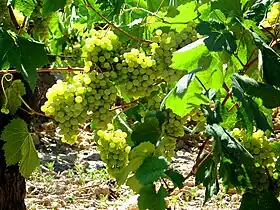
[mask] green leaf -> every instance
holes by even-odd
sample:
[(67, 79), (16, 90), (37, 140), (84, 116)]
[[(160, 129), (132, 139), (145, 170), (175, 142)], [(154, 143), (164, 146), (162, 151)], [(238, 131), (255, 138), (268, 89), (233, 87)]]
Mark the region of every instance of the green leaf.
[(211, 105), (203, 105), (202, 103), (201, 108), (201, 109), (204, 114), (207, 118), (207, 124), (219, 124), (222, 120), (220, 113), (220, 101), (216, 101), (215, 107), (213, 111), (210, 106)]
[(260, 98), (261, 98), (265, 107), (271, 109), (280, 106), (280, 91), (272, 86), (268, 84), (266, 84), (260, 83), (251, 78), (245, 76), (241, 76), (238, 74), (234, 74), (232, 77), (239, 85), (246, 94)]
[(157, 194), (157, 191), (156, 193), (155, 186), (151, 184), (149, 185), (143, 186), (140, 191), (140, 195), (138, 198), (138, 206), (140, 210), (147, 210), (145, 209), (154, 210), (165, 210), (166, 208), (166, 204), (164, 199), (168, 194), (166, 190), (163, 186), (161, 186)]
[(229, 112), (228, 110), (234, 105), (231, 103), (227, 103), (224, 105), (220, 105), (220, 114), (222, 118), (222, 122), (219, 124), (223, 127), (228, 130), (232, 130), (237, 122), (237, 109), (233, 109)]
[(219, 174), (226, 192), (229, 190), (227, 189), (234, 187), (246, 189), (251, 187), (251, 184), (244, 167), (238, 163), (231, 162), (230, 160), (224, 157), (221, 161), (220, 163)]
[(209, 158), (204, 161), (204, 162), (200, 164), (200, 166), (195, 174), (195, 179), (196, 185), (203, 183), (203, 184), (206, 188), (205, 192), (205, 196), (204, 205), (215, 193), (216, 195), (219, 191), (219, 186), (217, 176), (217, 165), (213, 159), (212, 157)]
[(44, 48), (44, 45), (38, 42), (22, 37), (13, 34), (13, 36), (6, 31), (0, 28), (0, 68), (2, 68), (2, 64), (8, 63), (16, 67), (17, 71), (21, 73), (26, 81), (28, 81), (30, 88), (34, 91), (36, 84), (37, 75), (36, 70), (37, 67), (40, 67), (48, 63), (48, 60), (46, 52)]
[(152, 155), (155, 150), (155, 146), (152, 143), (148, 142), (142, 142), (142, 143), (132, 149), (129, 155), (129, 160), (130, 160), (127, 166), (123, 168), (120, 172), (115, 175), (117, 182), (120, 185), (124, 184), (127, 178), (131, 172), (136, 172), (136, 171), (142, 164), (146, 157), (148, 157)]
[(168, 95), (165, 101), (166, 108), (170, 108), (174, 113), (182, 117), (183, 117), (189, 113), (195, 108), (199, 107), (202, 104), (207, 104), (210, 100), (204, 95), (202, 93), (203, 90), (200, 83), (195, 79), (189, 84), (188, 88), (183, 97), (180, 97), (182, 96), (176, 94), (175, 89), (172, 90)]
[(216, 21), (210, 20), (212, 21), (208, 22), (204, 21), (198, 24), (196, 29), (199, 34), (203, 35), (207, 35), (206, 39), (204, 39), (204, 42), (207, 48), (211, 51), (218, 52), (224, 50), (225, 50), (231, 54), (233, 54), (236, 50), (237, 49), (236, 38), (233, 32), (225, 30), (225, 25)]
[(37, 152), (34, 145), (33, 139), (31, 135), (28, 131), (27, 125), (24, 120), (18, 118), (14, 119), (7, 125), (2, 133), (1, 138), (6, 142), (3, 148), (5, 152), (5, 157), (7, 164), (11, 165), (15, 164), (20, 163), (20, 171), (22, 175), (27, 179), (31, 174), (34, 169), (39, 166), (40, 162)]
[(168, 5), (168, 2), (170, 1), (166, 0), (161, 1), (163, 0), (147, 0), (147, 4), (148, 8), (149, 11), (154, 12), (158, 11), (158, 10), (160, 7)]
[[(244, 164), (248, 165), (253, 164), (253, 159), (251, 155), (239, 142), (239, 141), (234, 138), (222, 127), (216, 124), (212, 124), (214, 125), (207, 125), (206, 128), (206, 134), (214, 137), (215, 145), (221, 146), (222, 147), (215, 150), (220, 154), (222, 153), (229, 159), (233, 162), (237, 164)], [(215, 152), (214, 155), (216, 155)]]
[(262, 61), (262, 76), (264, 81), (269, 84), (277, 86), (280, 86), (280, 80), (277, 78), (280, 78), (280, 56), (270, 47), (255, 33), (253, 31), (252, 34), (256, 44), (261, 51)]
[(227, 16), (233, 16), (241, 18), (243, 17), (243, 13), (242, 12), (240, 0), (229, 0), (231, 1), (225, 0), (217, 0), (212, 2), (211, 1), (211, 6), (212, 10), (217, 9), (218, 9), (222, 12)]
[(204, 43), (204, 38), (202, 39), (200, 39), (188, 45), (173, 53), (172, 62), (172, 63), (171, 67), (177, 70), (190, 71), (191, 71), (197, 68), (202, 68), (200, 67), (198, 62), (203, 54), (207, 54), (209, 52), (207, 48)]
[(155, 145), (157, 142), (161, 134), (161, 131), (159, 126), (159, 122), (157, 118), (155, 117), (148, 117), (147, 119), (146, 117), (144, 123), (137, 125), (131, 135), (131, 138), (133, 142), (137, 145), (138, 145), (143, 142), (149, 141)]
[(184, 183), (185, 179), (180, 173), (179, 173), (175, 171), (171, 170), (167, 170), (166, 172), (165, 170), (165, 174), (170, 178), (173, 183), (175, 187), (179, 187), (180, 189), (184, 187), (183, 181)]
[(15, 0), (14, 3), (14, 8), (20, 11), (26, 16), (30, 17), (30, 16), (33, 11), (35, 7), (36, 1), (32, 0)]
[(8, 100), (7, 108), (8, 108), (11, 114), (15, 114), (19, 107), (21, 106), (22, 102), (19, 96), (22, 96), (26, 94), (26, 90), (24, 85), (21, 80), (14, 80), (11, 85), (7, 90), (6, 88), (6, 92)]
[(43, 7), (43, 16), (45, 16), (45, 17), (51, 14), (51, 13), (63, 8), (64, 8), (65, 4), (66, 4), (66, 0), (54, 0), (56, 1), (50, 0), (44, 0)]
[(136, 193), (138, 194), (143, 185), (141, 185), (139, 181), (136, 177), (135, 175), (132, 176), (127, 179), (126, 185)]
[(254, 191), (247, 192), (244, 194), (243, 194), (241, 202), (240, 210), (254, 210), (258, 209), (263, 210), (273, 210), (280, 209), (280, 204), (273, 191), (269, 190), (265, 191), (258, 192)]
[(248, 134), (249, 135), (251, 135), (253, 131), (253, 124), (255, 121), (257, 128), (258, 128), (265, 131), (267, 130), (271, 130), (272, 129), (267, 120), (267, 119), (263, 113), (261, 112), (257, 103), (249, 97), (245, 95), (243, 88), (244, 83), (239, 83), (240, 81), (240, 77), (235, 75), (232, 76), (232, 92), (233, 94), (237, 99), (239, 101), (242, 103), (242, 107), (241, 105), (238, 110), (241, 114), (243, 120), (247, 128)]
[(176, 89), (175, 90), (177, 95), (182, 98), (186, 92), (190, 84), (195, 77), (196, 72), (200, 69), (196, 69), (198, 70), (195, 70), (185, 75), (178, 81), (176, 85)]
[(142, 165), (137, 169), (136, 174), (137, 179), (141, 182), (140, 183), (144, 185), (151, 184), (155, 181), (156, 181), (163, 175), (165, 171), (168, 167), (168, 163), (166, 159), (163, 157), (146, 157)]

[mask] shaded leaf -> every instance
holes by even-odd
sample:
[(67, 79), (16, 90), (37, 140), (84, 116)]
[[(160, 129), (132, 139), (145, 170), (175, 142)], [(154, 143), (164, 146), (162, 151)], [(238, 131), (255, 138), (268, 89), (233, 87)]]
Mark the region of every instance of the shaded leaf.
[(260, 191), (262, 192), (255, 191), (245, 192), (247, 193), (243, 194), (241, 202), (240, 210), (257, 210), (255, 209), (264, 210), (273, 210), (280, 209), (280, 204), (278, 200), (275, 196), (275, 193), (272, 191), (268, 190), (266, 191)]
[(155, 186), (151, 184), (149, 185), (143, 186), (140, 190), (140, 195), (138, 198), (138, 206), (140, 210), (147, 210), (145, 209), (154, 210), (165, 210), (166, 208), (166, 204), (164, 199), (168, 194), (166, 190), (162, 185), (158, 191), (156, 193)]
[(167, 160), (163, 157), (146, 157), (142, 165), (137, 169), (136, 174), (137, 179), (141, 182), (140, 183), (144, 185), (151, 184), (155, 181), (157, 181), (164, 173), (166, 169), (167, 171), (168, 165), (168, 164)]
[(54, 12), (60, 9), (64, 8), (65, 4), (66, 4), (66, 0), (54, 0), (56, 1), (50, 0), (44, 0), (43, 5), (43, 16), (47, 16), (53, 12)]
[(147, 119), (146, 117), (144, 123), (141, 123), (135, 127), (135, 128), (131, 135), (131, 140), (137, 145), (138, 145), (142, 142), (150, 141), (151, 143), (156, 144), (161, 134), (161, 131), (159, 126), (159, 122), (157, 118), (155, 117), (148, 117)]
[(183, 184), (185, 180), (184, 176), (177, 172), (173, 170), (168, 170), (164, 172), (166, 173), (165, 174), (170, 178), (173, 183), (175, 187), (179, 187), (180, 189), (184, 187), (184, 184)]

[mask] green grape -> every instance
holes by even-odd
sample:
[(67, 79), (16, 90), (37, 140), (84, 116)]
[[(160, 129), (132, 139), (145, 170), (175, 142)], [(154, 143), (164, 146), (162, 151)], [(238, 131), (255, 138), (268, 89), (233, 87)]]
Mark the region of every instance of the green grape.
[(112, 124), (108, 124), (107, 126), (107, 130), (99, 130), (98, 129), (97, 134), (99, 137), (97, 141), (98, 146), (97, 147), (100, 153), (101, 158), (107, 165), (107, 169), (109, 173), (113, 176), (114, 176), (114, 174), (118, 172), (127, 165), (129, 153), (131, 148), (127, 145), (126, 140), (127, 135), (126, 133), (121, 131), (122, 130), (114, 130), (114, 126)]
[(33, 21), (34, 28), (33, 29), (33, 33), (36, 34), (39, 39), (43, 40), (47, 40), (49, 35), (49, 30), (48, 25), (49, 25), (52, 18), (52, 14), (45, 16), (43, 14), (43, 8), (42, 10), (43, 4), (43, 0), (37, 0), (37, 5), (36, 3), (35, 8), (32, 13), (29, 19)]
[(163, 156), (169, 161), (171, 161), (175, 154), (175, 151), (177, 143), (176, 138), (171, 137), (167, 136), (163, 136), (160, 141), (156, 149), (155, 154), (158, 156)]
[(187, 118), (183, 118), (175, 114), (170, 110), (168, 109), (167, 111), (166, 109), (164, 113), (165, 117), (164, 129), (167, 135), (170, 136), (175, 137), (184, 136), (184, 127), (183, 127), (186, 122)]

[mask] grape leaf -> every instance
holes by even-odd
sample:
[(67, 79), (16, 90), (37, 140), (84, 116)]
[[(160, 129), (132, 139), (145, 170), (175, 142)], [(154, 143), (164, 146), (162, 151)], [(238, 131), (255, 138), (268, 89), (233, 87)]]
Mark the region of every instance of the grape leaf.
[(151, 184), (164, 174), (165, 170), (168, 168), (168, 164), (167, 160), (163, 157), (146, 157), (142, 165), (137, 169), (136, 174), (137, 179), (141, 182), (140, 183), (144, 185)]
[(66, 0), (55, 0), (57, 1), (49, 0), (44, 0), (43, 5), (43, 16), (47, 16), (53, 12), (54, 12), (60, 9), (64, 8), (65, 4), (66, 4)]
[(20, 163), (20, 171), (22, 175), (27, 179), (31, 174), (34, 169), (39, 166), (40, 162), (37, 152), (34, 145), (33, 139), (31, 135), (28, 131), (27, 125), (24, 120), (20, 119), (21, 118), (16, 118), (11, 121), (5, 128), (1, 135), (1, 140), (2, 138), (6, 142), (3, 148), (5, 152), (5, 157), (7, 164), (11, 165), (15, 164)]
[(156, 12), (159, 8), (163, 6), (167, 6), (169, 2), (168, 0), (162, 0), (164, 1), (160, 0), (147, 0), (147, 2), (148, 10), (152, 12)]
[(241, 6), (240, 0), (229, 0), (231, 1), (225, 0), (217, 0), (219, 1), (215, 1), (211, 2), (211, 8), (212, 10), (217, 9), (221, 10), (226, 16), (234, 16), (242, 18), (243, 16), (243, 14)]
[(212, 20), (208, 22), (204, 21), (199, 23), (196, 28), (197, 32), (202, 35), (206, 35), (207, 36), (204, 40), (205, 46), (211, 51), (218, 52), (224, 50), (225, 50), (231, 54), (233, 54), (236, 50), (237, 49), (236, 38), (233, 32), (225, 30), (225, 25), (222, 23)]
[(154, 144), (156, 144), (161, 134), (161, 131), (159, 126), (159, 122), (157, 118), (155, 117), (147, 117), (149, 118), (145, 118), (144, 123), (137, 125), (131, 135), (131, 140), (136, 144), (134, 145), (138, 145), (142, 142), (149, 141)]
[(138, 194), (143, 185), (141, 185), (139, 181), (136, 177), (135, 175), (132, 176), (127, 179), (126, 185), (130, 187), (129, 188), (133, 190), (134, 192)]
[(6, 92), (8, 100), (7, 108), (8, 108), (11, 114), (15, 114), (18, 108), (21, 106), (22, 102), (18, 95), (22, 96), (26, 94), (26, 90), (24, 84), (20, 81), (22, 80), (14, 80), (10, 87), (6, 90)]
[(232, 92), (233, 94), (237, 99), (239, 101), (243, 104), (239, 107), (238, 111), (239, 111), (246, 126), (247, 127), (248, 135), (251, 135), (253, 131), (253, 124), (255, 121), (257, 128), (258, 128), (265, 131), (268, 130), (272, 130), (272, 129), (267, 120), (264, 114), (261, 112), (257, 103), (245, 94), (244, 90), (242, 85), (245, 85), (242, 83), (238, 83), (241, 81), (237, 79), (240, 77), (233, 75), (232, 78)]
[(26, 81), (28, 81), (30, 88), (34, 91), (36, 84), (37, 75), (36, 74), (36, 68), (44, 65), (48, 63), (48, 60), (46, 52), (44, 48), (44, 45), (38, 42), (22, 37), (15, 35), (11, 36), (8, 32), (0, 28), (0, 70), (3, 64), (7, 62), (12, 65), (16, 67), (17, 71), (21, 73)]
[(217, 165), (213, 159), (214, 158), (210, 157), (200, 164), (200, 166), (195, 174), (195, 179), (196, 185), (203, 183), (203, 184), (206, 188), (205, 192), (205, 196), (204, 205), (215, 193), (216, 195), (219, 191), (219, 186), (217, 176)]
[(151, 184), (149, 185), (143, 186), (140, 190), (138, 200), (138, 206), (140, 210), (147, 210), (145, 209), (154, 210), (165, 210), (166, 208), (166, 204), (164, 199), (168, 194), (166, 190), (162, 185), (158, 191), (157, 193), (155, 190), (155, 186)]
[(280, 56), (270, 47), (255, 33), (253, 31), (252, 34), (256, 44), (261, 51), (262, 61), (262, 75), (264, 82), (265, 82), (272, 85), (279, 86), (280, 86), (280, 80), (277, 78), (280, 78)]
[(202, 39), (200, 39), (188, 45), (173, 53), (172, 62), (171, 67), (177, 70), (190, 71), (197, 68), (202, 68), (198, 65), (199, 63), (198, 62), (203, 54), (207, 54), (208, 50), (204, 43), (204, 38)]
[(164, 101), (166, 108), (170, 108), (173, 112), (182, 117), (183, 117), (189, 113), (195, 108), (200, 106), (201, 104), (205, 104), (209, 102), (208, 98), (202, 94), (203, 89), (202, 88), (200, 83), (195, 79), (189, 84), (188, 88), (183, 97), (177, 95), (175, 91), (175, 89), (171, 90), (167, 97)]
[(234, 187), (240, 187), (244, 189), (252, 187), (249, 179), (248, 178), (246, 171), (244, 167), (238, 163), (234, 163), (232, 162), (228, 159), (224, 157), (223, 157), (220, 162), (219, 175), (222, 180), (222, 183), (224, 187), (226, 192), (227, 192), (229, 188)]
[(221, 154), (222, 153), (229, 159), (233, 162), (237, 164), (241, 164), (252, 165), (253, 163), (253, 159), (251, 155), (239, 142), (239, 141), (234, 138), (222, 127), (216, 124), (212, 124), (214, 125), (207, 125), (206, 128), (206, 135), (212, 136), (214, 137), (215, 145), (216, 143), (215, 147), (216, 149), (218, 145), (222, 147), (215, 150)]
[(180, 173), (179, 173), (175, 171), (171, 170), (167, 170), (166, 172), (165, 170), (165, 174), (170, 178), (173, 183), (175, 187), (179, 187), (180, 189), (184, 187), (183, 181), (184, 183), (185, 179)]
[(257, 97), (262, 99), (263, 103), (263, 105), (267, 108), (274, 108), (280, 106), (280, 91), (272, 86), (268, 84), (265, 84), (258, 82), (251, 78), (237, 74), (234, 74), (232, 77), (240, 86), (243, 90), (243, 91), (249, 95)]
[(24, 15), (29, 17), (32, 13), (35, 7), (36, 1), (32, 0), (15, 0), (14, 3), (14, 8), (17, 9), (23, 13)]
[(128, 165), (122, 169), (119, 173), (115, 175), (115, 177), (119, 185), (124, 184), (128, 176), (131, 172), (135, 172), (142, 164), (146, 157), (148, 157), (152, 155), (155, 150), (155, 146), (152, 143), (148, 142), (142, 142), (142, 143), (135, 147), (131, 150), (129, 156), (129, 160), (130, 160)]
[(263, 191), (257, 192), (259, 191), (253, 191), (247, 192), (244, 194), (243, 194), (241, 202), (240, 210), (254, 210), (258, 209), (263, 210), (273, 210), (280, 209), (280, 203), (276, 197), (274, 192), (270, 190), (265, 190), (267, 191)]

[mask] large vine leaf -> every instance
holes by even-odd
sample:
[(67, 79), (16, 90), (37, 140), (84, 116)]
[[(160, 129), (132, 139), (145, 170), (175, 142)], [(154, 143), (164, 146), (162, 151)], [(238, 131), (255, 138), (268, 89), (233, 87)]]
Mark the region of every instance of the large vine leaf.
[(220, 162), (219, 175), (222, 180), (222, 183), (224, 187), (226, 192), (230, 189), (229, 188), (235, 187), (239, 187), (244, 189), (249, 188), (251, 188), (251, 183), (248, 177), (245, 167), (244, 167), (238, 163), (235, 163), (224, 157), (223, 157)]
[(120, 172), (115, 175), (115, 177), (119, 185), (124, 184), (127, 178), (131, 172), (136, 172), (136, 171), (142, 164), (146, 157), (148, 157), (152, 155), (155, 150), (155, 146), (150, 142), (142, 142), (142, 143), (132, 149), (129, 156), (129, 160), (130, 160), (127, 166), (123, 168)]
[(262, 66), (262, 76), (264, 81), (269, 84), (277, 86), (280, 86), (280, 79), (279, 81), (280, 75), (280, 56), (269, 46), (259, 37), (256, 33), (252, 32), (253, 37), (257, 46), (261, 51), (262, 62), (260, 66)]
[(44, 45), (38, 42), (22, 37), (13, 34), (13, 35), (9, 34), (8, 32), (1, 28), (0, 29), (0, 69), (2, 69), (3, 64), (8, 63), (13, 66), (15, 66), (17, 70), (22, 74), (24, 78), (29, 84), (31, 89), (34, 91), (36, 84), (37, 75), (36, 72), (36, 68), (44, 65), (48, 63), (48, 60), (46, 52), (44, 48)]
[(238, 111), (240, 111), (242, 117), (245, 125), (246, 125), (248, 131), (248, 135), (251, 135), (253, 131), (253, 124), (255, 121), (257, 128), (258, 128), (265, 131), (268, 130), (273, 130), (268, 122), (266, 117), (263, 112), (261, 112), (258, 104), (251, 98), (246, 95), (242, 85), (244, 85), (244, 83), (239, 83), (240, 81), (238, 76), (234, 75), (233, 77), (232, 75), (232, 91), (233, 95), (237, 98), (237, 100), (241, 102), (241, 106), (239, 107)]
[(201, 34), (201, 35), (205, 35), (207, 36), (204, 42), (207, 48), (211, 51), (218, 52), (224, 50), (232, 54), (236, 51), (237, 47), (236, 40), (236, 38), (233, 32), (231, 31), (226, 30), (226, 28), (224, 24), (213, 20), (211, 20), (208, 22), (204, 21), (198, 24), (196, 28), (197, 32)]
[(66, 0), (54, 0), (56, 1), (50, 0), (44, 0), (43, 7), (43, 14), (45, 17), (52, 13), (53, 12), (58, 11), (56, 10), (64, 8), (65, 4), (66, 4)]
[(232, 137), (224, 128), (219, 125), (215, 124), (211, 125), (207, 125), (206, 128), (206, 134), (214, 137), (215, 145), (219, 145), (222, 147), (219, 149), (217, 149), (217, 151), (223, 154), (234, 163), (250, 165), (251, 164), (253, 164), (253, 159), (251, 155), (239, 142), (239, 141)]
[(136, 174), (137, 179), (141, 182), (140, 183), (144, 185), (151, 184), (164, 174), (165, 170), (167, 170), (168, 166), (168, 164), (167, 160), (163, 157), (146, 157), (142, 165), (137, 169)]
[(7, 125), (2, 133), (1, 138), (6, 142), (3, 148), (5, 152), (5, 157), (7, 164), (11, 165), (19, 163), (20, 167), (19, 169), (22, 175), (26, 178), (28, 178), (36, 167), (38, 167), (40, 163), (37, 152), (34, 145), (33, 139), (31, 135), (28, 131), (27, 125), (24, 120), (19, 118), (14, 119)]
[(191, 71), (197, 68), (202, 68), (200, 67), (198, 62), (202, 55), (207, 53), (208, 52), (209, 52), (207, 48), (204, 43), (204, 39), (206, 38), (202, 38), (188, 45), (173, 53), (172, 62), (172, 63), (171, 67), (177, 70), (190, 71)]
[(145, 209), (154, 210), (165, 210), (166, 208), (166, 204), (164, 199), (168, 194), (168, 193), (164, 187), (162, 185), (158, 191), (157, 193), (153, 184), (149, 184), (151, 185), (147, 185), (141, 188), (139, 193), (140, 195), (138, 198), (138, 206), (140, 210), (147, 210)]
[(150, 141), (151, 143), (156, 144), (161, 134), (161, 131), (159, 125), (159, 120), (155, 117), (148, 117), (147, 119), (146, 117), (144, 123), (142, 123), (136, 126), (136, 127), (132, 133), (131, 136), (131, 140), (137, 145), (138, 145), (142, 142)]
[(267, 108), (274, 108), (279, 106), (280, 104), (280, 91), (272, 86), (268, 84), (266, 84), (260, 83), (251, 78), (237, 74), (234, 74), (232, 77), (235, 82), (237, 82), (246, 94), (257, 97), (262, 99), (263, 103), (263, 105)]
[(181, 93), (177, 94), (176, 92), (176, 88), (173, 89), (168, 95), (165, 101), (164, 102), (166, 106), (166, 108), (170, 108), (173, 112), (182, 117), (183, 117), (189, 113), (195, 108), (199, 107), (202, 104), (206, 104), (209, 102), (208, 98), (204, 95), (202, 93), (203, 90), (200, 83), (195, 79), (190, 82), (190, 84), (185, 88), (188, 88), (184, 90), (184, 94), (182, 97)]
[(204, 203), (206, 203), (213, 195), (218, 193), (219, 191), (219, 187), (217, 175), (217, 165), (213, 159), (213, 157), (211, 157), (202, 162), (201, 162), (197, 172), (195, 174), (195, 179), (196, 185), (203, 183), (203, 184), (206, 188), (205, 193), (205, 198)]
[(254, 210), (258, 209), (263, 210), (273, 210), (280, 209), (280, 203), (276, 197), (274, 192), (270, 190), (266, 190), (266, 191), (257, 192), (255, 191), (245, 192), (247, 193), (243, 194), (241, 202), (240, 210)]
[(14, 7), (23, 13), (24, 15), (29, 17), (33, 11), (35, 7), (36, 1), (32, 0), (15, 0), (14, 3)]
[(243, 13), (242, 10), (242, 5), (240, 1), (241, 0), (229, 0), (231, 1), (225, 0), (219, 0), (211, 2), (211, 8), (214, 9), (218, 9), (222, 11), (226, 16), (231, 16), (242, 17)]

